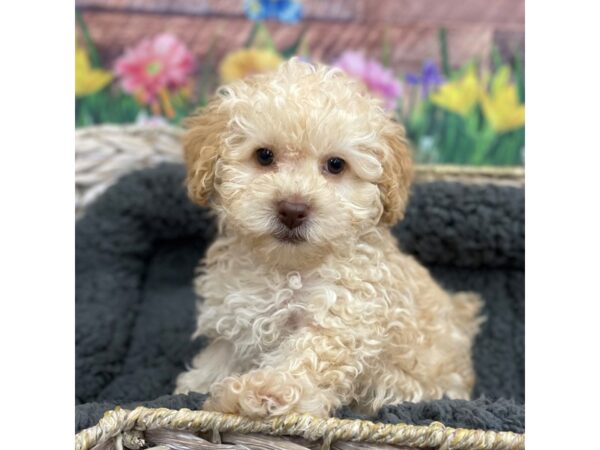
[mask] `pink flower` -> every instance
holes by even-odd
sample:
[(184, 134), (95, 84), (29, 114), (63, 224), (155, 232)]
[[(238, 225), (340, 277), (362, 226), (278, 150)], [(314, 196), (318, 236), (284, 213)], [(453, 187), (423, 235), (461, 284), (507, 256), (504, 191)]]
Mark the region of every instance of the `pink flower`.
[(395, 109), (398, 101), (401, 95), (401, 83), (394, 75), (392, 71), (384, 66), (376, 60), (367, 58), (362, 53), (355, 51), (346, 51), (332, 64), (344, 70), (349, 75), (360, 80), (366, 85), (370, 92), (382, 99), (387, 109)]
[(142, 102), (148, 104), (156, 101), (156, 96), (161, 90), (174, 89), (183, 86), (194, 67), (193, 57), (191, 53), (181, 41), (173, 35), (168, 33), (164, 33), (149, 39), (144, 39), (135, 47), (127, 50), (115, 63), (115, 73), (120, 77), (123, 90), (134, 95)]

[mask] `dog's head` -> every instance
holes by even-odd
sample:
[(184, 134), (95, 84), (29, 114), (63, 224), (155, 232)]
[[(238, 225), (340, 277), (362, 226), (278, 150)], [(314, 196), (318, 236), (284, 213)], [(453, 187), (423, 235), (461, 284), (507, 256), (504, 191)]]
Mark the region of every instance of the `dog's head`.
[(411, 159), (403, 127), (383, 111), (379, 101), (369, 96), (362, 86), (336, 69), (290, 60), (274, 73), (259, 75), (224, 86), (202, 111), (186, 120), (184, 143), (189, 197), (197, 203), (214, 207), (226, 229), (253, 242), (255, 246), (286, 253), (309, 248), (329, 251), (337, 245), (345, 246), (359, 235), (381, 224), (391, 225), (401, 218), (406, 207), (411, 177)]

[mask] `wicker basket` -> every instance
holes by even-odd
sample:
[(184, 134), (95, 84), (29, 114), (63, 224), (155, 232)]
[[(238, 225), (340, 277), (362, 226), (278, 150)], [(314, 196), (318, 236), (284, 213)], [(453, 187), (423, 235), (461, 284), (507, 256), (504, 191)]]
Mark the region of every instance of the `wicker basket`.
[[(203, 411), (156, 409), (140, 407), (130, 411), (118, 408), (105, 414), (98, 424), (77, 434), (75, 444), (77, 450), (139, 449), (144, 448), (164, 449), (239, 450), (257, 449), (264, 450), (302, 450), (332, 447), (339, 450), (351, 450), (375, 448), (383, 450), (417, 449), (484, 449), (513, 450), (524, 449), (524, 434), (449, 428), (437, 422), (424, 426), (380, 424), (362, 420), (320, 419), (304, 415), (296, 415), (260, 420)], [(86, 207), (122, 175), (134, 170), (150, 167), (163, 162), (182, 162), (181, 139), (182, 129), (170, 126), (104, 125), (76, 130), (76, 214), (83, 214)], [(496, 183), (522, 185), (524, 181), (523, 168), (469, 168), (461, 166), (428, 166), (416, 167), (416, 180), (453, 180), (468, 183)]]
[[(94, 200), (122, 175), (134, 170), (150, 167), (163, 162), (182, 162), (181, 138), (182, 129), (166, 125), (103, 125), (76, 130), (76, 175), (75, 179), (76, 189), (76, 213), (81, 216), (87, 205)], [(524, 173), (522, 167), (476, 167), (441, 165), (422, 165), (416, 167), (416, 180), (453, 180), (471, 183), (487, 182), (522, 185), (524, 181)]]
[(176, 410), (139, 407), (132, 411), (119, 409), (107, 412), (97, 425), (82, 431), (76, 435), (75, 450), (139, 449), (148, 448), (159, 450), (246, 450), (250, 449), (269, 450), (328, 450), (332, 448), (340, 450), (370, 449), (385, 450), (438, 449), (443, 450), (524, 450), (524, 434), (466, 429), (455, 429), (436, 422), (423, 426), (400, 424), (384, 424), (367, 421), (331, 418), (323, 419), (296, 414), (261, 420), (206, 411)]
[(79, 216), (84, 211), (86, 206), (92, 202), (121, 176), (134, 170), (151, 167), (163, 162), (182, 162), (181, 139), (182, 129), (166, 125), (153, 125), (149, 126), (131, 125), (102, 125), (91, 127), (83, 128), (76, 131), (75, 165), (76, 211)]

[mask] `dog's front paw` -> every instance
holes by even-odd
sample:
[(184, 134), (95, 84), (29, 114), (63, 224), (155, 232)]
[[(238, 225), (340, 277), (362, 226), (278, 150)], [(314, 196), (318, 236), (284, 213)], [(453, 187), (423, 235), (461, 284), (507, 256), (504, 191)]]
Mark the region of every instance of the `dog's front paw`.
[(209, 391), (210, 381), (206, 380), (205, 371), (193, 369), (186, 372), (182, 373), (177, 377), (175, 391), (174, 389), (174, 394), (187, 394), (191, 392), (207, 393)]
[(282, 415), (294, 411), (299, 411), (302, 397), (306, 392), (305, 387), (291, 373), (270, 369), (258, 369), (237, 377), (228, 377), (214, 384), (210, 390), (210, 397), (204, 404), (203, 409), (258, 418), (275, 415)]

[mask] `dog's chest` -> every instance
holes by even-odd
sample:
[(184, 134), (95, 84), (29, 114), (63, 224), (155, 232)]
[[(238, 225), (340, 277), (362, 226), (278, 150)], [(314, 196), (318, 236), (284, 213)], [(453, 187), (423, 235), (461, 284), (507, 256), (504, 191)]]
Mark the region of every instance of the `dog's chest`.
[(200, 308), (200, 327), (207, 331), (212, 329), (218, 334), (243, 345), (256, 345), (264, 349), (278, 344), (283, 338), (311, 321), (309, 298), (313, 296), (315, 282), (309, 277), (303, 276), (298, 272), (283, 273), (266, 273), (249, 276), (239, 276), (216, 277), (216, 274), (206, 274), (198, 284), (198, 293), (206, 299)]
[[(240, 313), (248, 315), (249, 324), (256, 328), (262, 325), (266, 328), (280, 326), (290, 329), (294, 329), (301, 325), (306, 314), (309, 288), (305, 283), (310, 280), (303, 278), (299, 272), (288, 272), (283, 278), (281, 275), (269, 277), (269, 274), (262, 280), (257, 280), (256, 284), (250, 283), (244, 287), (240, 287), (240, 291), (244, 292), (248, 299), (241, 307), (245, 310)], [(226, 296), (226, 304), (230, 299), (234, 301), (232, 305), (236, 303), (237, 294), (231, 293)], [(240, 314), (239, 307), (235, 313)]]

